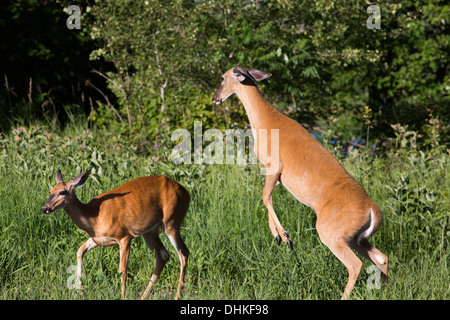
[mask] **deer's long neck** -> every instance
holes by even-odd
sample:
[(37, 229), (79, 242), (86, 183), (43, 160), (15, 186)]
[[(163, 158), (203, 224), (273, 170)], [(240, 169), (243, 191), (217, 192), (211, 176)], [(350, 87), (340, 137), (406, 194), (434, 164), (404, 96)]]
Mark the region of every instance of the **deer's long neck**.
[(74, 223), (81, 229), (88, 233), (91, 237), (94, 235), (95, 217), (92, 213), (92, 208), (90, 208), (89, 204), (83, 204), (76, 196), (72, 196), (74, 197), (70, 200), (70, 204), (65, 208), (65, 210)]
[(243, 85), (237, 94), (239, 98), (243, 104), (249, 119), (250, 124), (253, 129), (258, 129), (265, 128), (267, 123), (274, 115), (280, 113), (270, 105), (264, 98), (259, 91), (256, 86), (248, 85)]

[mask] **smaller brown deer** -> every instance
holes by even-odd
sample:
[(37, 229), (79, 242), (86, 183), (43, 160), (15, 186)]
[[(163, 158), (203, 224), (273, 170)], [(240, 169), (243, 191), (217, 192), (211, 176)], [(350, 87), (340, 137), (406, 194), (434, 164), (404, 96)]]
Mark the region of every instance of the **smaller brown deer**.
[(180, 292), (184, 282), (185, 273), (189, 252), (180, 234), (180, 228), (189, 206), (190, 198), (188, 191), (175, 181), (165, 176), (151, 176), (138, 178), (125, 183), (114, 189), (99, 195), (86, 204), (81, 203), (75, 195), (75, 188), (84, 184), (90, 174), (90, 170), (65, 183), (59, 170), (56, 175), (56, 184), (50, 191), (50, 196), (42, 209), (43, 213), (48, 214), (56, 210), (63, 208), (77, 226), (88, 234), (90, 238), (77, 250), (77, 267), (76, 288), (81, 289), (82, 260), (85, 253), (98, 246), (105, 246), (120, 245), (120, 261), (119, 270), (122, 274), (122, 286), (121, 290), (122, 298), (125, 297), (126, 287), (127, 269), (131, 240), (141, 235), (150, 249), (155, 255), (156, 265), (149, 284), (140, 299), (144, 299), (147, 297), (169, 258), (169, 254), (158, 236), (159, 226), (163, 229), (178, 253), (181, 264), (181, 268), (176, 298), (180, 298)]

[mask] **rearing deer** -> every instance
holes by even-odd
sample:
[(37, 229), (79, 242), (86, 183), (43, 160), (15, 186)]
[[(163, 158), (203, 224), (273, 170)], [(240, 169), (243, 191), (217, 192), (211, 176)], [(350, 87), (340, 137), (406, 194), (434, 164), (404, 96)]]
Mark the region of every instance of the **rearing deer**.
[[(288, 234), (279, 221), (273, 207), (271, 194), (276, 185), (280, 183), (297, 199), (313, 209), (317, 215), (316, 228), (321, 240), (348, 269), (349, 278), (341, 299), (347, 298), (352, 290), (363, 264), (351, 249), (352, 248), (375, 264), (382, 272), (383, 280), (387, 280), (388, 266), (388, 258), (368, 242), (368, 238), (380, 227), (382, 215), (380, 210), (367, 194), (361, 185), (351, 177), (333, 155), (316, 140), (297, 122), (276, 110), (263, 98), (256, 86), (254, 80), (264, 80), (272, 75), (267, 72), (239, 67), (233, 67), (223, 74), (221, 83), (212, 100), (214, 104), (219, 104), (235, 93), (245, 108), (253, 133), (255, 154), (265, 168), (277, 168), (276, 172), (271, 172), (266, 178), (263, 193), (263, 200), (268, 210), (270, 230), (278, 243), (282, 240), (293, 250), (293, 243)], [(267, 146), (261, 145), (261, 132), (265, 132), (278, 129), (278, 142), (268, 137)], [(278, 143), (279, 157), (267, 157), (267, 149), (271, 150), (271, 143)], [(277, 163), (272, 163), (274, 158), (279, 159)]]
[(105, 246), (120, 245), (120, 263), (119, 270), (122, 274), (122, 283), (121, 294), (124, 299), (126, 289), (127, 269), (131, 240), (139, 236), (143, 237), (150, 250), (155, 254), (156, 262), (155, 268), (149, 284), (140, 299), (145, 299), (151, 291), (153, 286), (169, 258), (169, 254), (160, 239), (158, 233), (161, 226), (178, 253), (181, 264), (180, 275), (176, 299), (180, 296), (181, 289), (184, 284), (185, 271), (189, 252), (180, 235), (180, 228), (189, 206), (190, 196), (186, 189), (173, 180), (163, 176), (152, 176), (138, 178), (125, 183), (114, 189), (99, 195), (86, 204), (81, 203), (76, 196), (74, 190), (85, 183), (90, 173), (90, 170), (65, 183), (59, 170), (56, 175), (56, 184), (50, 191), (50, 196), (42, 209), (43, 213), (48, 214), (56, 210), (63, 208), (78, 227), (87, 233), (90, 237), (77, 251), (77, 267), (76, 288), (80, 289), (80, 282), (82, 271), (82, 260), (85, 253), (98, 246)]

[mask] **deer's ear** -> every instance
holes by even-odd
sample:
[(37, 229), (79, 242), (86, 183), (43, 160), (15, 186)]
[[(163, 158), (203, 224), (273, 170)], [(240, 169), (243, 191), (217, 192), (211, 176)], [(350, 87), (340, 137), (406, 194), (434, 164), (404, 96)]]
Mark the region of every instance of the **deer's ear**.
[(232, 78), (239, 82), (243, 82), (246, 78), (246, 76), (239, 68), (235, 68), (232, 73)]
[(91, 169), (90, 169), (85, 172), (79, 175), (73, 179), (67, 184), (69, 184), (71, 189), (73, 189), (84, 184), (89, 176)]
[(255, 69), (247, 69), (248, 74), (256, 80), (259, 81), (269, 78), (272, 74), (268, 72), (263, 71)]
[(56, 182), (58, 183), (62, 183), (64, 182), (63, 179), (62, 175), (60, 170), (58, 170), (56, 174)]

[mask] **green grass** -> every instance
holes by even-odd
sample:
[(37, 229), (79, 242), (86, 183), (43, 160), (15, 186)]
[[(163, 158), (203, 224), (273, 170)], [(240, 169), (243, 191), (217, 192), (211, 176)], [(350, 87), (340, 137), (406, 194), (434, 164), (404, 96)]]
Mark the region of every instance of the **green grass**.
[[(120, 299), (119, 251), (117, 247), (97, 248), (84, 256), (83, 293), (68, 289), (67, 283), (72, 274), (66, 270), (76, 263), (76, 250), (88, 237), (74, 225), (63, 210), (44, 216), (40, 211), (55, 180), (56, 170), (61, 169), (65, 178), (73, 177), (89, 167), (93, 168), (91, 177), (76, 193), (84, 203), (99, 193), (113, 188), (128, 180), (144, 175), (165, 174), (183, 184), (191, 192), (192, 202), (182, 229), (182, 234), (191, 253), (188, 264), (183, 299), (339, 299), (347, 281), (347, 270), (320, 240), (315, 229), (315, 213), (297, 201), (282, 186), (274, 190), (274, 204), (278, 217), (293, 239), (295, 248), (292, 252), (283, 243), (278, 247), (269, 230), (267, 211), (262, 201), (263, 177), (256, 166), (213, 165), (173, 166), (168, 158), (168, 150), (155, 150), (148, 156), (139, 156), (134, 147), (120, 141), (102, 141), (101, 133), (73, 126), (49, 136), (43, 126), (16, 129), (0, 138), (0, 299)], [(437, 153), (432, 156), (413, 151), (406, 153), (394, 153), (383, 159), (370, 160), (360, 154), (343, 160), (344, 166), (366, 189), (384, 212), (384, 222), (370, 241), (390, 258), (390, 280), (385, 289), (370, 290), (367, 286), (369, 262), (364, 260), (364, 266), (351, 297), (355, 299), (449, 299), (449, 234), (449, 156), (445, 153)], [(128, 299), (137, 299), (148, 283), (154, 266), (154, 258), (142, 239), (133, 240), (129, 262)], [(150, 295), (150, 299), (174, 299), (179, 274), (179, 261), (176, 253), (165, 235), (161, 233), (161, 239), (172, 256)]]

